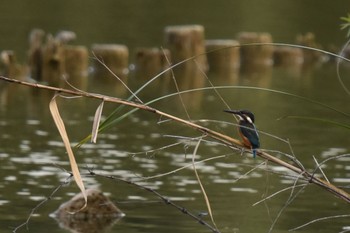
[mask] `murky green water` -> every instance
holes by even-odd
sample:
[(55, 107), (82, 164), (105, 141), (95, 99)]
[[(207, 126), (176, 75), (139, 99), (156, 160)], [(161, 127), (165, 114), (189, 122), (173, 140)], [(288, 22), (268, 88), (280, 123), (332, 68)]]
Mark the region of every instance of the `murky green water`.
[[(164, 25), (195, 23), (203, 24), (206, 28), (208, 38), (232, 38), (240, 31), (269, 31), (280, 42), (291, 42), (298, 32), (315, 31), (318, 40), (327, 45), (331, 43), (341, 46), (344, 33), (338, 31), (338, 19), (347, 13), (343, 2), (331, 3), (317, 2), (317, 6), (333, 14), (328, 14), (303, 1), (287, 1), (283, 4), (272, 2), (259, 5), (256, 0), (250, 4), (240, 1), (219, 4), (208, 1), (179, 3), (172, 3), (133, 1), (128, 3), (105, 1), (97, 5), (93, 2), (52, 4), (38, 13), (39, 5), (21, 5), (15, 26), (10, 24), (14, 18), (12, 14), (3, 15), (5, 23), (0, 29), (11, 32), (0, 38), (0, 49), (13, 48), (21, 55), (26, 48), (26, 35), (34, 27), (40, 27), (53, 32), (60, 29), (69, 29), (78, 33), (78, 44), (89, 45), (96, 42), (111, 42), (124, 43), (133, 48), (139, 46), (158, 46), (162, 44)], [(87, 144), (75, 152), (87, 187), (98, 187), (114, 201), (126, 215), (108, 231), (111, 232), (211, 232), (179, 211), (164, 203), (151, 193), (128, 184), (86, 175), (89, 167), (96, 172), (125, 178), (146, 177), (166, 173), (191, 164), (195, 142), (188, 141), (169, 147), (183, 137), (202, 136), (198, 133), (173, 122), (168, 122), (150, 113), (138, 111), (100, 136), (97, 144)], [(290, 115), (317, 117), (347, 123), (349, 118), (324, 107), (294, 97), (262, 90), (246, 89), (242, 86), (253, 86), (287, 92), (303, 96), (348, 113), (350, 109), (348, 103), (349, 96), (342, 89), (337, 78), (335, 64), (323, 63), (319, 66), (288, 68), (272, 68), (240, 74), (237, 78), (228, 82), (224, 74), (208, 73), (208, 78), (216, 85), (233, 87), (217, 89), (221, 97), (233, 108), (246, 108), (254, 111), (261, 138), (262, 149), (287, 153), (293, 152), (308, 169), (316, 168), (313, 156), (320, 162), (330, 157), (349, 153), (349, 130), (331, 125), (302, 119), (277, 119)], [(294, 184), (294, 179), (276, 174), (287, 171), (269, 164), (253, 170), (262, 160), (244, 156), (214, 142), (202, 141), (195, 160), (214, 159), (195, 165), (210, 201), (216, 223), (221, 232), (267, 232), (289, 198), (298, 194), (291, 204), (284, 209), (275, 225), (273, 232), (284, 232), (314, 219), (327, 216), (348, 214), (348, 205), (320, 188), (310, 185), (299, 193), (300, 188), (283, 192), (264, 202), (253, 206), (264, 197)], [(69, 175), (61, 169), (69, 169), (68, 158), (47, 106), (53, 94), (43, 91), (37, 92), (28, 88), (0, 83), (0, 232), (8, 232), (26, 220), (32, 208), (49, 195)], [(196, 214), (207, 212), (204, 200), (193, 170), (189, 167), (172, 174), (138, 182), (153, 189)], [(182, 96), (189, 115), (192, 120), (208, 119), (221, 122), (201, 122), (206, 126), (220, 132), (236, 135), (235, 127), (223, 122), (233, 122), (232, 118), (221, 111), (227, 107), (212, 89), (188, 94)], [(100, 102), (84, 99), (59, 99), (59, 106), (72, 142), (76, 143), (90, 132), (94, 113)], [(29, 224), (29, 232), (67, 232), (49, 216), (60, 204), (79, 192), (73, 181), (60, 189), (51, 199), (36, 211)], [(349, 156), (327, 162), (323, 169), (329, 180), (340, 186), (348, 186), (350, 174)], [(347, 217), (313, 223), (298, 232), (339, 232), (349, 228)], [(187, 115), (177, 95), (158, 102), (151, 106), (187, 119)], [(145, 102), (165, 94), (170, 89), (152, 85), (138, 96)], [(92, 78), (89, 82), (89, 90), (107, 93), (115, 93), (110, 84), (103, 85)], [(347, 85), (350, 72), (349, 66), (341, 66), (341, 74)], [(104, 115), (108, 115), (116, 106), (112, 104), (105, 104)], [(135, 90), (143, 83), (132, 79), (131, 88)], [(14, 12), (15, 3), (4, 6), (8, 12)], [(271, 134), (289, 141), (290, 145), (275, 138)], [(202, 216), (203, 220), (210, 222), (209, 216)], [(323, 26), (319, 27), (321, 16), (324, 21)]]

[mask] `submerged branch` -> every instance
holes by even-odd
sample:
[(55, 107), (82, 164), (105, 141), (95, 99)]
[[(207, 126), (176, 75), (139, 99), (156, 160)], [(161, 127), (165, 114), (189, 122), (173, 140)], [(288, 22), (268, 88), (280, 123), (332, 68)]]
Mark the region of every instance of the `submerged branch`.
[(98, 174), (91, 170), (89, 170), (89, 175), (97, 177), (102, 177), (108, 179), (110, 179), (116, 182), (119, 181), (132, 185), (152, 193), (159, 198), (166, 204), (171, 206), (175, 208), (184, 214), (187, 215), (202, 225), (203, 225), (208, 228), (213, 232), (216, 233), (220, 233), (220, 231), (215, 227), (217, 226), (212, 226), (198, 216), (194, 214), (185, 208), (179, 205), (172, 201), (168, 198), (161, 194), (157, 191), (153, 189), (136, 183), (129, 180), (127, 180), (110, 175), (108, 175)]
[[(0, 80), (36, 88), (57, 92), (71, 95), (76, 96), (80, 96), (88, 98), (98, 99), (102, 101), (121, 104), (153, 113), (163, 118), (166, 118), (172, 120), (190, 127), (200, 132), (205, 135), (214, 139), (229, 147), (234, 148), (244, 148), (244, 144), (239, 140), (218, 132), (197, 124), (193, 122), (171, 115), (167, 113), (151, 107), (144, 104), (137, 103), (132, 101), (125, 100), (120, 98), (108, 96), (100, 94), (90, 93), (60, 88), (39, 84), (27, 82), (0, 76)], [(310, 184), (311, 183), (315, 184), (328, 191), (350, 204), (350, 194), (343, 190), (326, 181), (321, 179), (314, 176), (314, 174), (307, 171), (299, 166), (293, 165), (273, 156), (266, 152), (258, 150), (257, 154), (258, 156), (276, 164), (284, 167), (294, 172), (308, 180)]]
[(64, 186), (68, 184), (73, 177), (73, 174), (68, 172), (66, 172), (70, 175), (67, 178), (56, 187), (54, 189), (49, 196), (46, 197), (30, 211), (30, 213), (25, 222), (14, 228), (12, 232), (15, 233), (20, 229), (26, 226), (27, 230), (29, 229), (28, 226), (31, 219), (39, 208), (45, 204), (53, 198), (56, 193), (57, 192)]

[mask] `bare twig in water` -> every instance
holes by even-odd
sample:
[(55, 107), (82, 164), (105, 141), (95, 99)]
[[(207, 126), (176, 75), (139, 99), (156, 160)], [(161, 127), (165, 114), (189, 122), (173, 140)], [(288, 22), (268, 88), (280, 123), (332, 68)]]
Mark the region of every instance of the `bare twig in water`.
[(207, 206), (208, 212), (212, 222), (215, 227), (216, 228), (217, 228), (216, 224), (214, 220), (212, 211), (209, 199), (203, 186), (199, 176), (197, 170), (195, 166), (195, 157), (197, 153), (200, 143), (202, 138), (201, 137), (198, 141), (196, 146), (192, 155), (192, 163), (196, 178), (198, 182), (205, 200)]
[(73, 177), (73, 174), (71, 173), (69, 173), (69, 176), (54, 189), (48, 197), (47, 197), (34, 207), (29, 214), (29, 215), (26, 221), (18, 226), (13, 230), (14, 233), (18, 231), (21, 228), (25, 226), (27, 226), (26, 227), (28, 231), (28, 226), (31, 218), (39, 208), (47, 202), (51, 200), (56, 193), (58, 191), (64, 186), (68, 184)]
[(316, 219), (315, 219), (304, 224), (300, 226), (290, 229), (289, 231), (295, 231), (305, 227), (309, 225), (320, 221), (329, 220), (337, 218), (349, 218), (350, 216), (350, 215), (335, 215), (337, 216), (332, 216), (324, 217)]
[(266, 197), (265, 197), (261, 200), (253, 204), (253, 206), (255, 206), (261, 203), (266, 201), (266, 200), (270, 199), (275, 196), (283, 192), (287, 191), (291, 189), (294, 189), (299, 187), (303, 187), (307, 185), (308, 184), (304, 184), (294, 185), (293, 183), (293, 186), (290, 186), (286, 188), (280, 190)]
[(127, 180), (110, 175), (106, 175), (98, 174), (91, 170), (90, 169), (89, 174), (92, 176), (100, 177), (110, 179), (114, 181), (119, 181), (132, 185), (149, 192), (153, 194), (159, 198), (166, 204), (171, 206), (177, 209), (181, 212), (195, 220), (199, 223), (210, 229), (212, 232), (216, 233), (220, 233), (220, 232), (217, 228), (212, 226), (203, 220), (198, 216), (192, 213), (188, 210), (180, 205), (176, 204), (172, 201), (155, 190), (151, 188), (141, 185), (138, 184), (129, 180)]
[[(281, 216), (283, 212), (293, 201), (307, 186), (307, 185), (301, 187), (295, 195), (293, 195), (294, 191), (294, 189), (298, 186), (296, 185), (297, 183), (299, 178), (297, 178), (294, 183), (292, 187), (293, 187), (290, 194), (288, 199), (282, 207), (278, 213), (276, 217), (272, 223), (268, 232), (271, 233), (280, 216)], [(302, 174), (300, 174), (300, 177), (302, 177)]]

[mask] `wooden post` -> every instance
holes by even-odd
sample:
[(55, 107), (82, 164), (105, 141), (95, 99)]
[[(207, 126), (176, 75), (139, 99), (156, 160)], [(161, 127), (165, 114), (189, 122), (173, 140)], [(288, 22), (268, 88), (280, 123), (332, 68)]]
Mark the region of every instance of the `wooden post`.
[(65, 47), (64, 45), (64, 61), (65, 73), (67, 77), (68, 82), (74, 86), (80, 89), (86, 89), (87, 85), (88, 66), (89, 60), (89, 54), (87, 48), (84, 46), (70, 46), (66, 45)]
[(51, 35), (48, 35), (46, 43), (43, 47), (42, 52), (42, 80), (48, 83), (48, 85), (53, 86), (62, 86), (63, 82), (62, 75), (63, 75), (65, 70), (64, 65), (64, 50), (62, 44), (58, 41)]
[[(126, 81), (127, 76), (129, 71), (128, 66), (129, 53), (128, 49), (125, 45), (113, 44), (94, 44), (92, 47), (92, 52), (96, 58), (93, 62), (94, 74), (93, 76), (108, 82), (109, 81), (119, 83), (119, 81), (113, 76), (115, 75), (121, 79), (121, 80)], [(104, 65), (100, 64), (103, 63)]]
[[(185, 25), (183, 26), (169, 26), (165, 28), (165, 42), (171, 53), (172, 59), (174, 63), (180, 62), (184, 60), (193, 56), (203, 54), (203, 55), (196, 57), (197, 64), (201, 65), (200, 69), (207, 70), (207, 59), (205, 54), (205, 42), (204, 27), (200, 25)], [(184, 64), (191, 64), (189, 62)]]
[[(135, 59), (135, 75), (137, 79), (149, 80), (161, 72), (169, 67), (169, 63), (171, 59), (169, 50), (165, 49), (161, 50), (157, 48), (139, 48), (136, 50)], [(170, 76), (170, 72), (168, 72), (163, 75), (162, 79), (166, 77)]]
[(286, 70), (288, 74), (293, 76), (296, 77), (300, 76), (303, 66), (303, 59), (304, 61), (303, 53), (302, 49), (298, 48), (283, 46), (284, 47), (278, 46), (276, 46), (274, 52), (274, 66), (279, 67), (281, 67)]
[[(30, 76), (34, 79), (47, 82), (50, 86), (63, 86), (63, 76), (67, 70), (69, 76), (77, 76), (72, 73), (72, 67), (79, 69), (78, 63), (82, 61), (82, 57), (77, 52), (77, 51), (70, 55), (69, 54), (73, 47), (67, 47), (63, 46), (70, 41), (75, 39), (76, 37), (75, 33), (70, 31), (60, 31), (55, 38), (49, 34), (44, 44), (45, 31), (39, 29), (33, 29), (30, 34), (29, 39), (28, 61), (30, 69)], [(75, 82), (77, 87), (81, 87), (78, 82)], [(83, 68), (87, 71), (87, 66)], [(65, 61), (67, 57), (69, 61)]]
[(169, 26), (165, 28), (165, 42), (166, 46), (170, 51), (172, 60), (172, 64), (175, 64), (191, 57), (196, 56), (194, 60), (188, 61), (174, 69), (174, 73), (180, 87), (184, 88), (192, 88), (202, 86), (205, 80), (202, 76), (202, 72), (206, 72), (208, 68), (207, 62), (207, 58), (205, 54), (205, 44), (204, 27), (200, 25), (186, 25), (182, 26)]
[(277, 66), (290, 66), (301, 65), (303, 62), (303, 54), (302, 49), (298, 48), (289, 47), (285, 47), (277, 46), (276, 48), (275, 46), (274, 54), (273, 59), (274, 57), (274, 65)]
[(42, 73), (43, 58), (42, 49), (45, 33), (43, 30), (39, 29), (34, 29), (30, 32), (29, 39), (28, 64), (30, 69), (30, 74), (31, 78), (36, 80), (41, 81), (43, 80)]
[(14, 51), (10, 50), (5, 50), (0, 53), (0, 73), (5, 76), (23, 80), (26, 75), (27, 69), (23, 66), (19, 64), (18, 63)]
[(241, 45), (241, 65), (243, 69), (248, 68), (248, 69), (254, 66), (271, 66), (273, 62), (273, 51), (274, 49), (272, 45), (248, 45), (254, 43), (272, 43), (272, 38), (270, 34), (266, 33), (243, 32), (238, 35), (238, 39)]
[(239, 70), (240, 62), (240, 50), (238, 41), (234, 40), (206, 40), (206, 48), (209, 67), (209, 71), (218, 75), (217, 79), (221, 77), (227, 81), (232, 81), (237, 79)]
[[(296, 43), (303, 46), (306, 46), (318, 49), (321, 49), (321, 47), (317, 42), (316, 44), (315, 35), (312, 33), (307, 33), (304, 35), (298, 35), (296, 39)], [(311, 64), (316, 62), (321, 61), (322, 55), (320, 52), (310, 50), (306, 49), (303, 49), (304, 63), (305, 65)]]

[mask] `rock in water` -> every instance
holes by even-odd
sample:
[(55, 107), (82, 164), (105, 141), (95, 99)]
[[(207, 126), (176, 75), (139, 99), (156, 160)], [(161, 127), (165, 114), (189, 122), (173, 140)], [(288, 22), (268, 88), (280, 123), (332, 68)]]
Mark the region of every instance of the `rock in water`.
[(58, 222), (62, 228), (65, 228), (73, 232), (89, 233), (96, 232), (102, 232), (109, 228), (120, 219), (125, 215), (121, 210), (110, 201), (101, 191), (94, 189), (86, 189), (88, 200), (87, 208), (81, 209), (85, 202), (82, 193), (80, 193), (75, 196), (67, 202), (62, 204), (51, 216), (55, 218)]

